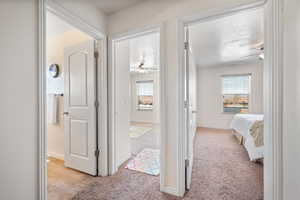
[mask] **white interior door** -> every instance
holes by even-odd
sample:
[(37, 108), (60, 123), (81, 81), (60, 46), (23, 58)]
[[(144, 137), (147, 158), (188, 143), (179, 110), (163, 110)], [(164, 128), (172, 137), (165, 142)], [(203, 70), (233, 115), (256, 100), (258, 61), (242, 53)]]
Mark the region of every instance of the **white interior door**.
[(96, 140), (96, 109), (95, 105), (96, 97), (96, 84), (94, 48), (94, 41), (88, 41), (83, 43), (65, 48), (64, 55), (65, 64), (64, 68), (65, 82), (65, 89), (64, 106), (65, 110), (64, 115), (65, 139), (65, 166), (71, 168), (93, 175), (97, 175), (96, 163), (97, 159), (95, 154), (97, 141)]
[(115, 131), (116, 139), (115, 137), (116, 163), (117, 168), (127, 160), (131, 157), (130, 140), (129, 134), (130, 126), (130, 71), (129, 73), (130, 67), (129, 41), (129, 40), (124, 40), (116, 43), (115, 50), (115, 100)]
[(192, 172), (193, 162), (193, 150), (194, 138), (196, 131), (197, 126), (196, 123), (197, 98), (197, 70), (189, 46), (189, 36), (188, 27), (185, 30), (185, 102), (185, 111), (186, 121), (185, 120), (186, 127), (186, 136), (185, 141), (186, 139), (186, 189), (190, 189)]

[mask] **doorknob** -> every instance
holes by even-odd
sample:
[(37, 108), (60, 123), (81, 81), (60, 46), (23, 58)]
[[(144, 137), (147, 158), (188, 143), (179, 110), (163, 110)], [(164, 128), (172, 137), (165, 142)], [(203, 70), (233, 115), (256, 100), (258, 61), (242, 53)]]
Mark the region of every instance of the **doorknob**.
[(65, 112), (62, 114), (66, 115), (69, 115), (69, 112)]
[(194, 114), (196, 114), (198, 112), (194, 110), (194, 111), (191, 112)]

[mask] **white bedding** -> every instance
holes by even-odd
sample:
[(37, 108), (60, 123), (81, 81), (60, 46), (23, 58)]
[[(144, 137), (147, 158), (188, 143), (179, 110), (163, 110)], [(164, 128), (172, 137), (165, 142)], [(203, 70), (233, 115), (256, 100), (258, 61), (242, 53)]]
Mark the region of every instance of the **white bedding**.
[(231, 123), (231, 128), (243, 136), (245, 140), (245, 144), (244, 145), (248, 153), (250, 160), (253, 161), (263, 158), (264, 152), (264, 147), (257, 147), (255, 146), (253, 138), (250, 133), (250, 130), (253, 124), (257, 121), (261, 121), (265, 118), (263, 114), (236, 114), (233, 119)]
[(245, 139), (244, 147), (245, 147), (248, 153), (248, 154), (250, 161), (256, 161), (256, 160), (264, 158), (264, 146), (258, 147), (255, 146), (253, 139), (253, 137), (249, 137)]
[(233, 129), (242, 135), (242, 136), (247, 138), (247, 137), (251, 136), (250, 133), (250, 129), (255, 122), (257, 121), (261, 121), (264, 119), (264, 115), (262, 114), (236, 114), (233, 119), (231, 123), (231, 128)]

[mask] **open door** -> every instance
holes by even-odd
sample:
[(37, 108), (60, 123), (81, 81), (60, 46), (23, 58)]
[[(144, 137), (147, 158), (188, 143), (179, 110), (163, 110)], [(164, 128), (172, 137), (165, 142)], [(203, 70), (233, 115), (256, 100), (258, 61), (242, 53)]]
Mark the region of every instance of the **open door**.
[(115, 100), (116, 98), (115, 107), (115, 130), (116, 136), (115, 140), (116, 148), (116, 167), (118, 168), (127, 160), (131, 157), (130, 140), (129, 134), (130, 130), (130, 74), (129, 69), (130, 63), (129, 40), (123, 40), (116, 43), (115, 52)]
[(189, 45), (189, 33), (188, 28), (185, 28), (185, 42), (184, 46), (185, 50), (185, 121), (186, 135), (185, 139), (186, 143), (186, 159), (185, 163), (186, 181), (185, 180), (186, 189), (188, 190), (190, 189), (192, 172), (193, 162), (193, 150), (194, 138), (196, 131), (197, 126), (196, 123), (197, 97), (196, 87), (197, 81), (196, 77), (197, 73), (196, 66), (193, 60)]
[(83, 43), (65, 48), (64, 55), (65, 64), (64, 69), (65, 80), (64, 117), (65, 141), (65, 166), (71, 168), (81, 171), (94, 176), (97, 176), (97, 160), (98, 152), (97, 148), (96, 113), (96, 76), (95, 48), (94, 41), (88, 41)]

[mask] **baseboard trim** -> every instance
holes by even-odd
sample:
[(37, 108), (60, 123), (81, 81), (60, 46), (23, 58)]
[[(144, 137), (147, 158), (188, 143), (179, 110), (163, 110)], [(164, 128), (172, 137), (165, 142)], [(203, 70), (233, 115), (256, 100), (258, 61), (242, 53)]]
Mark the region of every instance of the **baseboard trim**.
[(48, 152), (48, 157), (52, 157), (57, 159), (64, 160), (64, 155), (62, 154), (58, 154), (54, 152)]
[(181, 195), (180, 195), (176, 188), (168, 186), (161, 186), (161, 190), (160, 188), (161, 192), (162, 192), (175, 196), (183, 196)]

